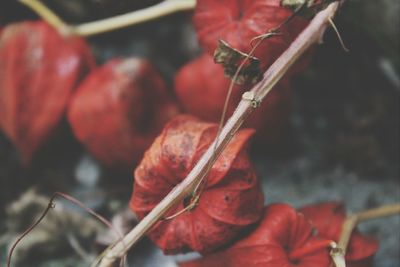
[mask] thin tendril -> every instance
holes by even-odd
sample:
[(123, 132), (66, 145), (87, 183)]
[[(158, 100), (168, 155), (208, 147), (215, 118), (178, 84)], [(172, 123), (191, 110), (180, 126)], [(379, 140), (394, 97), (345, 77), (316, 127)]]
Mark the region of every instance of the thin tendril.
[[(252, 48), (242, 61), (231, 80), (226, 97), (225, 98), (223, 109), (220, 119), (217, 133), (216, 137), (216, 141), (214, 144), (214, 152), (212, 158), (214, 159), (216, 155), (216, 149), (225, 120), (227, 111), (233, 88), (241, 70), (243, 69), (244, 65), (248, 62), (249, 58), (253, 56), (255, 51), (260, 44), (266, 39), (274, 36), (281, 35), (281, 33), (277, 32), (282, 26), (290, 22), (298, 13), (304, 6), (304, 4), (296, 10), (287, 18), (277, 26), (271, 29), (265, 34), (260, 35), (255, 37), (251, 39), (250, 44)], [(181, 210), (170, 216), (160, 219), (164, 221), (173, 219), (184, 213), (193, 209), (196, 207), (205, 188), (206, 182), (206, 175), (200, 179), (192, 193), (192, 196), (190, 204)], [(206, 174), (213, 167), (210, 163), (206, 170)], [(256, 44), (253, 43), (257, 40)]]
[[(186, 207), (172, 215), (163, 218), (160, 220), (164, 221), (173, 219), (179, 216), (184, 213), (192, 210), (197, 206), (200, 199), (200, 197), (204, 190), (205, 186), (205, 180), (203, 179), (201, 180), (200, 180), (193, 191), (191, 199), (189, 205), (186, 206)], [(199, 190), (200, 187), (200, 192)]]
[(7, 267), (10, 267), (11, 265), (11, 261), (13, 253), (17, 246), (19, 242), (33, 230), (45, 217), (49, 210), (55, 208), (55, 204), (53, 202), (54, 197), (52, 197), (48, 205), (45, 210), (36, 222), (34, 223), (20, 235), (11, 247), (7, 259)]
[[(283, 25), (287, 23), (292, 19), (293, 14), (283, 22), (276, 27), (272, 29), (266, 34), (261, 35), (254, 38), (249, 42), (252, 48), (242, 61), (231, 80), (226, 97), (225, 98), (222, 114), (219, 122), (218, 129), (216, 137), (216, 141), (214, 144), (214, 152), (212, 158), (214, 159), (216, 155), (216, 149), (225, 120), (227, 111), (233, 88), (241, 70), (243, 69), (244, 65), (248, 62), (249, 58), (253, 56), (256, 49), (265, 39), (276, 35), (280, 35), (280, 33), (274, 32), (278, 29)], [(207, 183), (206, 176), (203, 176), (199, 181), (196, 186), (192, 193), (191, 203), (183, 209), (170, 216), (166, 217), (160, 220), (164, 221), (173, 219), (184, 213), (193, 209), (196, 207), (205, 188)], [(213, 167), (210, 163), (207, 168), (205, 174)], [(258, 41), (254, 46), (253, 43), (256, 39)]]
[(277, 32), (283, 25), (287, 24), (298, 15), (298, 14), (306, 5), (306, 3), (304, 3), (304, 4), (300, 6), (295, 10), (294, 10), (292, 14), (277, 26), (267, 31), (267, 33), (259, 35), (255, 37), (250, 41), (250, 45), (253, 46), (253, 42), (260, 39), (263, 40), (270, 37), (277, 35), (281, 35), (281, 33)]
[(105, 218), (91, 209), (87, 207), (81, 202), (75, 198), (71, 196), (61, 192), (55, 192), (50, 199), (47, 207), (36, 221), (18, 237), (11, 247), (7, 259), (7, 267), (10, 267), (11, 265), (12, 256), (18, 244), (33, 230), (39, 225), (51, 209), (55, 208), (54, 200), (58, 197), (63, 198), (71, 202), (84, 210), (100, 221), (109, 228), (116, 232), (119, 237), (118, 241), (123, 240), (123, 235)]

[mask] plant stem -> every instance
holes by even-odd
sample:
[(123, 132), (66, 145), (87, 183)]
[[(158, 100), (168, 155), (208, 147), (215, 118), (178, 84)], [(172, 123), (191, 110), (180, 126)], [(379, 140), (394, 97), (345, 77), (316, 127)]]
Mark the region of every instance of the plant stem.
[(63, 34), (67, 34), (71, 32), (70, 26), (66, 24), (63, 20), (39, 0), (20, 0), (18, 1), (30, 8), (48, 23), (55, 28), (61, 33)]
[(348, 246), (351, 235), (354, 229), (357, 225), (362, 222), (389, 216), (400, 214), (400, 202), (395, 204), (387, 205), (372, 209), (354, 214), (348, 217), (344, 222), (342, 232), (339, 241), (338, 245), (343, 251), (345, 253)]
[(220, 154), (238, 130), (245, 120), (253, 111), (256, 103), (261, 102), (290, 67), (312, 44), (320, 42), (326, 28), (329, 24), (329, 20), (334, 16), (340, 4), (339, 2), (334, 2), (325, 9), (318, 13), (306, 28), (289, 47), (274, 63), (265, 73), (261, 82), (256, 85), (248, 92), (246, 92), (232, 116), (228, 120), (220, 133), (219, 138), (212, 143), (192, 170), (184, 180), (179, 184), (133, 229), (123, 239), (108, 249), (101, 261), (98, 267), (110, 267), (115, 260), (125, 255), (129, 248), (136, 244), (165, 214), (171, 208), (182, 201), (185, 197), (192, 193), (194, 188), (207, 174), (210, 165), (214, 164)]
[(196, 4), (196, 0), (165, 0), (153, 6), (113, 17), (99, 20), (78, 25), (70, 25), (65, 22), (39, 0), (18, 0), (22, 3), (30, 8), (51, 25), (57, 29), (63, 34), (72, 34), (82, 36), (90, 36), (138, 24), (165, 16), (174, 13), (181, 11), (190, 10), (194, 8)]
[(190, 10), (194, 8), (196, 4), (196, 0), (166, 0), (153, 6), (140, 10), (101, 20), (82, 24), (81, 25), (73, 26), (73, 33), (82, 36), (89, 36), (101, 33), (106, 32), (133, 25), (148, 21), (181, 11)]

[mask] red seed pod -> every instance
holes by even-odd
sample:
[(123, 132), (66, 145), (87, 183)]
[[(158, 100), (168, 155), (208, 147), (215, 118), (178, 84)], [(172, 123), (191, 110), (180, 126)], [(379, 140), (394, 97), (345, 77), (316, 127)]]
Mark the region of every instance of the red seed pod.
[(94, 66), (94, 60), (91, 54), (90, 49), (84, 40), (78, 37), (68, 36), (62, 36), (55, 30), (44, 22), (24, 22), (10, 25), (4, 28), (0, 40), (0, 127), (20, 151), (23, 163), (27, 164), (36, 150), (42, 145), (56, 127), (63, 116), (72, 92), (76, 87), (81, 78)]
[(291, 207), (285, 204), (275, 204), (267, 206), (264, 210), (264, 214), (260, 223), (254, 231), (225, 250), (217, 253), (208, 255), (200, 259), (179, 264), (183, 267), (262, 267), (266, 266), (271, 267), (328, 267), (330, 263), (330, 257), (328, 251), (330, 240), (321, 239), (313, 234), (313, 229), (310, 223), (306, 220), (302, 214), (298, 213)]
[(154, 139), (161, 131), (164, 125), (170, 118), (178, 113), (177, 107), (168, 94), (166, 86), (160, 75), (148, 61), (136, 58), (116, 59), (110, 61), (90, 74), (82, 83), (74, 95), (68, 110), (68, 119), (75, 135), (95, 157), (108, 166), (115, 167), (132, 168), (140, 159), (145, 151), (151, 144)]
[[(346, 218), (346, 211), (343, 203), (339, 202), (323, 202), (325, 203), (313, 204), (299, 209), (311, 223), (315, 226), (322, 237), (331, 239), (337, 241), (339, 240), (341, 233), (343, 224)], [(350, 240), (345, 259), (346, 259), (346, 265), (350, 267), (371, 267), (374, 254), (378, 251), (378, 243), (375, 239), (363, 235), (355, 229)]]
[[(198, 0), (195, 10), (193, 19), (199, 41), (203, 48), (211, 55), (214, 53), (220, 39), (224, 40), (232, 47), (246, 53), (250, 52), (252, 39), (266, 33), (279, 25), (292, 15), (292, 10), (281, 6), (281, 0), (246, 0), (242, 1), (234, 0)], [(255, 56), (261, 59), (261, 62), (264, 67), (270, 66), (277, 57), (284, 51), (307, 24), (307, 20), (300, 17), (296, 17), (288, 23), (279, 28), (280, 34), (271, 38), (264, 40), (255, 52)]]
[[(166, 254), (170, 254), (194, 250), (202, 253), (206, 253), (230, 242), (246, 227), (258, 221), (262, 213), (263, 205), (263, 195), (254, 170), (249, 160), (248, 155), (244, 147), (253, 132), (250, 128), (239, 131), (218, 159), (208, 175), (207, 182), (198, 204), (194, 209), (169, 220), (160, 221), (150, 232), (149, 236)], [(133, 193), (130, 203), (131, 208), (141, 219), (149, 212), (179, 183), (187, 176), (201, 156), (215, 138), (218, 128), (216, 124), (202, 122), (194, 117), (186, 115), (181, 115), (169, 122), (146, 153), (142, 161), (135, 171), (135, 180)], [(188, 204), (184, 201), (172, 210), (167, 216), (175, 214)]]
[[(230, 84), (230, 80), (224, 76), (224, 72), (222, 66), (214, 63), (212, 57), (207, 54), (203, 55), (181, 68), (175, 76), (175, 91), (184, 109), (189, 113), (197, 116), (202, 119), (214, 122), (219, 122), (223, 109), (228, 90)], [(282, 135), (283, 130), (287, 125), (290, 115), (292, 103), (291, 92), (288, 79), (283, 79), (271, 92), (256, 111), (247, 121), (245, 126), (257, 129), (257, 141), (261, 141), (270, 144), (275, 143)], [(243, 93), (249, 89), (249, 87), (235, 85), (233, 89), (227, 112), (227, 116), (231, 115), (241, 99)]]

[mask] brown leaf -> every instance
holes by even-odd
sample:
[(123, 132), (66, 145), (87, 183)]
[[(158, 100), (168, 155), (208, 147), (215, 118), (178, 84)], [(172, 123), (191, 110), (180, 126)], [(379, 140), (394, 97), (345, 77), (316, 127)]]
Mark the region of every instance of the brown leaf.
[(219, 40), (219, 44), (214, 54), (214, 59), (215, 63), (221, 64), (224, 68), (225, 77), (226, 76), (233, 80), (238, 69), (244, 60), (248, 60), (242, 67), (234, 81), (235, 83), (240, 85), (249, 84), (254, 84), (262, 79), (262, 72), (260, 66), (260, 60), (254, 56), (250, 56), (247, 54), (232, 47), (226, 42), (222, 40)]

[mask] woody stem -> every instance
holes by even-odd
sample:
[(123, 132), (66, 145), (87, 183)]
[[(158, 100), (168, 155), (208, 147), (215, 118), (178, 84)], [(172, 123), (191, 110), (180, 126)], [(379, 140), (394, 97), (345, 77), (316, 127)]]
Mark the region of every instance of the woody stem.
[(177, 12), (194, 9), (197, 0), (165, 0), (153, 6), (131, 12), (113, 17), (99, 20), (78, 25), (70, 25), (65, 22), (39, 0), (18, 0), (22, 3), (28, 6), (47, 22), (62, 33), (71, 34), (82, 36), (90, 36), (123, 28), (129, 26), (131, 26), (159, 18)]
[(21, 3), (25, 5), (31, 9), (48, 23), (59, 31), (59, 32), (64, 33), (70, 32), (70, 26), (68, 25), (57, 15), (44, 4), (39, 0), (19, 0)]
[(122, 28), (125, 27), (134, 25), (159, 18), (167, 15), (181, 11), (190, 10), (194, 8), (196, 4), (196, 0), (166, 0), (153, 6), (143, 9), (124, 14), (109, 18), (92, 22), (81, 24), (82, 25), (73, 26), (73, 32), (78, 35), (83, 36), (89, 36)]
[(400, 213), (400, 202), (395, 204), (387, 205), (376, 208), (361, 212), (351, 215), (344, 221), (342, 232), (338, 244), (345, 254), (352, 233), (354, 229), (358, 224), (362, 222), (371, 220), (395, 215)]
[[(264, 74), (262, 81), (253, 87), (250, 92), (247, 92), (247, 97), (241, 100), (233, 115), (228, 119), (220, 134), (218, 139), (213, 142), (185, 179), (179, 184), (141, 221), (126, 235), (122, 241), (118, 242), (107, 250), (99, 265), (101, 267), (110, 267), (119, 258), (126, 254), (129, 248), (136, 244), (172, 207), (179, 203), (192, 192), (198, 183), (208, 174), (209, 166), (213, 165), (220, 154), (235, 134), (246, 119), (252, 112), (254, 108), (253, 102), (261, 102), (297, 59), (312, 45), (320, 42), (324, 32), (329, 23), (329, 19), (334, 16), (339, 7), (340, 2), (333, 2), (325, 9), (318, 13), (304, 30), (290, 46), (274, 63)], [(252, 100), (247, 99), (249, 95), (253, 96)]]

